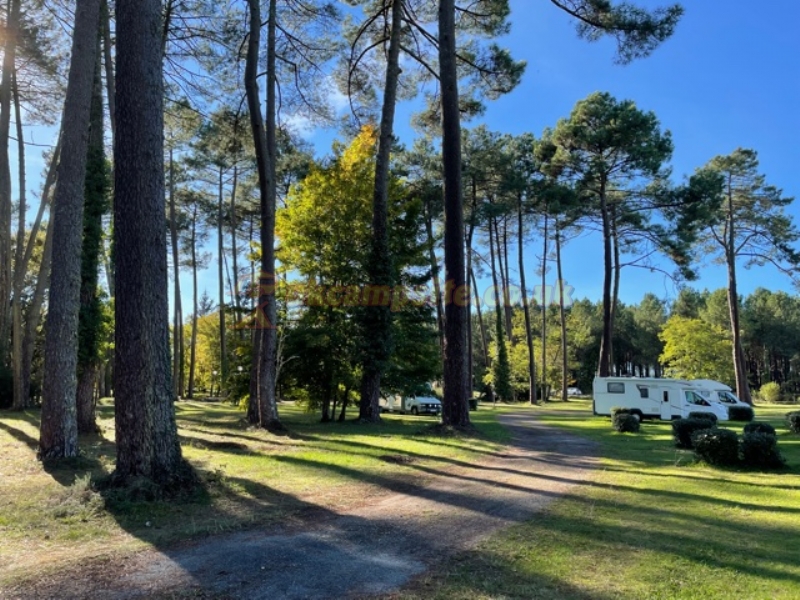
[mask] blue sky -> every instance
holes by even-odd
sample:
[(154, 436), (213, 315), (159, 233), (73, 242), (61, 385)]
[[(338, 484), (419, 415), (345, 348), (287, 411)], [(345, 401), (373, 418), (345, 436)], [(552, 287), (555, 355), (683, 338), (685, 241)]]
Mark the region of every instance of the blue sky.
[[(783, 189), (786, 196), (800, 197), (800, 109), (800, 38), (795, 30), (800, 19), (800, 3), (795, 0), (769, 0), (758, 4), (750, 0), (685, 0), (686, 12), (674, 36), (647, 58), (626, 66), (615, 65), (613, 40), (589, 43), (577, 37), (572, 20), (546, 0), (512, 0), (512, 33), (499, 42), (528, 63), (526, 74), (515, 92), (489, 105), (485, 115), (468, 126), (484, 123), (492, 130), (516, 134), (528, 131), (537, 134), (568, 115), (575, 103), (595, 91), (606, 91), (619, 98), (633, 99), (641, 109), (655, 111), (664, 127), (672, 132), (675, 148), (672, 164), (676, 178), (683, 177), (718, 154), (727, 154), (739, 146), (757, 149), (767, 181)], [(564, 251), (565, 278), (575, 289), (575, 297), (600, 298), (602, 279), (602, 252), (599, 238), (590, 234), (569, 244)], [(621, 297), (624, 302), (638, 302), (646, 291), (666, 299), (674, 298), (677, 289), (661, 275), (630, 268), (622, 273)], [(790, 282), (773, 270), (766, 268), (746, 272), (740, 269), (740, 293), (748, 293), (757, 287), (791, 290)], [(724, 270), (705, 261), (700, 280), (691, 285), (713, 289), (726, 285)], [(400, 106), (395, 130), (403, 142), (410, 143), (414, 135), (408, 124), (411, 106)], [(202, 274), (201, 283), (215, 298), (216, 268), (212, 266)], [(42, 167), (38, 152), (28, 151), (29, 177), (37, 179)], [(327, 153), (333, 132), (320, 132), (313, 136), (319, 154)], [(534, 238), (528, 254), (529, 280), (534, 279), (534, 255), (540, 243)], [(48, 134), (34, 127), (32, 142), (50, 143)], [(662, 4), (652, 0), (634, 0), (637, 5), (653, 8)], [(190, 280), (182, 276), (183, 289), (188, 295)], [(798, 204), (789, 210), (800, 223)]]
[[(756, 149), (768, 182), (783, 189), (786, 196), (800, 197), (800, 110), (800, 39), (795, 30), (800, 17), (800, 3), (795, 0), (770, 0), (760, 5), (749, 0), (729, 0), (724, 3), (696, 0), (684, 1), (685, 14), (674, 36), (647, 58), (625, 66), (614, 64), (615, 44), (610, 38), (590, 43), (577, 37), (573, 20), (546, 0), (511, 0), (511, 33), (499, 42), (528, 65), (521, 84), (510, 94), (488, 105), (485, 115), (464, 126), (484, 124), (492, 130), (514, 134), (529, 132), (539, 135), (543, 129), (568, 116), (575, 103), (596, 91), (608, 92), (620, 99), (633, 99), (641, 109), (655, 112), (664, 128), (672, 132), (675, 149), (671, 163), (676, 181), (682, 179), (717, 155), (730, 153), (738, 147)], [(599, 300), (602, 290), (602, 244), (598, 235), (588, 234), (570, 243), (564, 250), (565, 279), (575, 289), (574, 297)], [(663, 275), (636, 268), (623, 269), (620, 297), (626, 303), (637, 303), (647, 291), (669, 301), (678, 294), (674, 283)], [(759, 286), (789, 291), (793, 289), (786, 277), (767, 267), (746, 271), (740, 268), (740, 293), (747, 294)], [(693, 287), (715, 289), (726, 285), (725, 270), (698, 255), (700, 280), (690, 283)], [(408, 122), (415, 106), (407, 104), (398, 108), (396, 134), (409, 145), (415, 135)], [(528, 281), (539, 278), (533, 273), (540, 244), (534, 233), (526, 254)], [(312, 137), (320, 154), (328, 150), (332, 132), (320, 132)], [(651, 9), (665, 3), (651, 0), (636, 0), (635, 4)], [(789, 208), (793, 217), (800, 223), (800, 203)], [(662, 260), (660, 267), (673, 271), (667, 260)], [(555, 284), (554, 267), (548, 277), (549, 283)]]

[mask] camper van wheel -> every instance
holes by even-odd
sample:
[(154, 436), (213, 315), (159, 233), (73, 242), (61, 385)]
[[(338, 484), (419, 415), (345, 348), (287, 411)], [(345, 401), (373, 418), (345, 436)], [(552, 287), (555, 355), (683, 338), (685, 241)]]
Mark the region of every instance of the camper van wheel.
[(411, 408), (411, 414), (415, 416), (419, 415), (418, 414), (418, 410), (416, 406), (415, 406)]

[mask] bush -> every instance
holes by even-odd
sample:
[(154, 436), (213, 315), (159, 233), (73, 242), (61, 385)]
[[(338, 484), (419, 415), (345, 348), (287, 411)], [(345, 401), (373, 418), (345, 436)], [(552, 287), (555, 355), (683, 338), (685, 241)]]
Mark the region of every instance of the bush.
[(745, 425), (744, 430), (743, 429), (744, 434), (757, 433), (762, 433), (771, 435), (776, 436), (776, 431), (774, 427), (768, 423), (762, 422), (758, 422), (754, 421)]
[(739, 443), (737, 434), (731, 429), (716, 429), (700, 430), (693, 433), (691, 439), (697, 458), (711, 465), (735, 465), (739, 459)]
[(758, 392), (758, 396), (762, 401), (770, 403), (776, 403), (781, 401), (782, 397), (780, 384), (774, 382), (770, 382), (763, 385)]
[(688, 414), (688, 418), (693, 419), (691, 418), (698, 419), (707, 419), (712, 421), (716, 425), (718, 418), (716, 414), (712, 412), (702, 411), (695, 412), (691, 412)]
[(617, 406), (611, 408), (610, 412), (612, 419), (616, 416), (620, 414), (632, 414), (632, 413), (631, 409)]
[(613, 416), (612, 421), (613, 428), (617, 431), (623, 433), (629, 432), (630, 433), (637, 433), (640, 429), (640, 421), (638, 417), (632, 414), (622, 412), (618, 412)]
[(786, 417), (789, 425), (789, 429), (794, 433), (800, 433), (800, 411), (795, 411), (787, 414)]
[(732, 406), (728, 408), (729, 413), (728, 417), (730, 421), (743, 421), (748, 422), (754, 420), (754, 412), (752, 408), (748, 406)]
[(744, 433), (741, 442), (741, 451), (744, 464), (751, 467), (769, 469), (779, 468), (785, 466), (785, 461), (778, 449), (777, 444), (777, 437), (773, 434), (757, 431), (753, 431)]
[(714, 422), (709, 419), (686, 418), (688, 419), (678, 419), (672, 422), (673, 438), (678, 447), (690, 449), (693, 447), (692, 442), (692, 434), (698, 431), (714, 428)]

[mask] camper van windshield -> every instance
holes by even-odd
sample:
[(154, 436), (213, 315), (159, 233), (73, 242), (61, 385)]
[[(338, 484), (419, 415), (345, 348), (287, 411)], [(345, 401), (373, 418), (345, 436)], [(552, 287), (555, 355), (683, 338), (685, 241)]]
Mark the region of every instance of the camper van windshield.
[(738, 404), (739, 402), (738, 398), (733, 394), (729, 392), (725, 391), (719, 391), (718, 396), (720, 401), (730, 404)]

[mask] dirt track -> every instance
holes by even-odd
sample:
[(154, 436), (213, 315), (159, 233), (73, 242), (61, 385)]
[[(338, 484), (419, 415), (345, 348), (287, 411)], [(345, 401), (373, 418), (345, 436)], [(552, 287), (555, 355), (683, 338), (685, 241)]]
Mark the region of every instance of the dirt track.
[(384, 594), (398, 589), (446, 555), (467, 549), (506, 525), (532, 518), (554, 499), (585, 480), (596, 465), (596, 447), (590, 442), (546, 427), (534, 420), (531, 411), (521, 411), (500, 416), (514, 437), (503, 453), (490, 456), (483, 464), (430, 470), (424, 486), (407, 485), (404, 492), (386, 496), (376, 503), (350, 511), (325, 515), (293, 529), (257, 530), (211, 538), (172, 550), (142, 552), (121, 563), (99, 565), (38, 589), (20, 590), (11, 597), (106, 598), (150, 598), (184, 594), (226, 598), (271, 599), (325, 599)]

